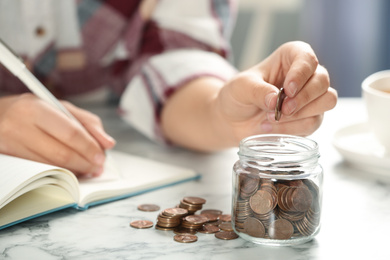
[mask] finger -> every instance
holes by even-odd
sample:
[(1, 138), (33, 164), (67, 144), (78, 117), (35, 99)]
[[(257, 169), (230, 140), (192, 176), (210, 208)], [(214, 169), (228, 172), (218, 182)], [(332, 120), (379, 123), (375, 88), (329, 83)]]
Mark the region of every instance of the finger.
[(319, 128), (323, 120), (323, 114), (319, 114), (311, 117), (308, 117), (297, 120), (286, 122), (282, 122), (273, 125), (273, 133), (286, 134), (302, 136), (307, 136), (311, 134)]
[(106, 133), (102, 127), (89, 124), (90, 125), (85, 125), (85, 126), (87, 130), (98, 142), (104, 150), (105, 149), (110, 149), (114, 147), (116, 143), (115, 139), (110, 136)]
[(93, 165), (81, 156), (70, 147), (65, 145), (57, 140), (41, 131), (39, 128), (33, 127), (28, 129), (29, 137), (26, 136), (24, 131), (19, 131), (16, 129), (13, 133), (13, 140), (19, 140), (16, 142), (7, 142), (7, 149), (5, 153), (10, 155), (17, 156), (23, 155), (23, 158), (35, 161), (53, 165), (69, 169), (76, 174), (96, 176), (101, 175), (103, 168), (97, 165)]
[(48, 107), (40, 111), (45, 111), (45, 113), (38, 113), (37, 115), (36, 126), (44, 132), (66, 145), (71, 146), (73, 150), (92, 164), (102, 165), (104, 163), (105, 157), (104, 153), (100, 146), (97, 142), (85, 129), (75, 122), (68, 118), (65, 114), (61, 113), (53, 108), (48, 104), (41, 104)]
[(285, 90), (286, 95), (291, 98), (293, 97), (300, 91), (316, 70), (318, 65), (318, 60), (313, 50), (308, 44), (304, 43), (298, 43), (296, 49), (296, 53), (294, 57), (290, 67), (287, 72), (283, 86)]
[(35, 145), (28, 147), (31, 151), (41, 157), (50, 164), (65, 168), (70, 170), (76, 174), (80, 175), (97, 176), (101, 174), (103, 170), (103, 166), (91, 163), (78, 153), (73, 150), (72, 147), (68, 146), (54, 138), (49, 135), (42, 135), (39, 140), (40, 140), (41, 146)]
[[(321, 114), (334, 108), (337, 102), (337, 93), (335, 89), (329, 88), (327, 92), (316, 99), (300, 110), (292, 116), (282, 116), (278, 123), (285, 123), (305, 118), (313, 117)], [(267, 114), (267, 119), (272, 123), (276, 123), (274, 114), (271, 112)]]
[(277, 87), (265, 81), (261, 74), (255, 69), (253, 69), (244, 73), (243, 73), (238, 77), (236, 81), (239, 84), (235, 84), (236, 88), (234, 89), (233, 94), (240, 103), (247, 105), (254, 105), (262, 110), (269, 111), (274, 109), (276, 105), (277, 95), (279, 91)]
[(316, 71), (313, 75), (295, 97), (291, 98), (292, 97), (287, 97), (284, 101), (282, 107), (282, 114), (289, 116), (295, 113), (313, 101), (327, 92), (330, 83), (328, 74), (325, 68), (321, 66), (318, 66)]
[(83, 109), (77, 107), (68, 102), (63, 102), (66, 107), (80, 122), (85, 128), (95, 139), (100, 145), (104, 149), (110, 149), (115, 146), (116, 142), (113, 138), (104, 131), (102, 123), (99, 117), (92, 113)]

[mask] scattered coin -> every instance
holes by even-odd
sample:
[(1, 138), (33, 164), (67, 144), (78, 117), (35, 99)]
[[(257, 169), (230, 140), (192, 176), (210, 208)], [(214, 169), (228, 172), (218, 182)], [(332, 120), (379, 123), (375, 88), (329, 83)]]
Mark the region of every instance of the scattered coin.
[(142, 204), (137, 207), (137, 209), (142, 211), (151, 212), (160, 210), (160, 207), (158, 205), (154, 204)]
[(182, 199), (184, 200), (184, 201), (190, 204), (196, 204), (194, 205), (205, 204), (206, 202), (206, 200), (202, 198), (198, 197), (186, 197)]
[(229, 214), (224, 214), (222, 215), (221, 215), (217, 218), (220, 220), (224, 222), (230, 222), (231, 220), (231, 215)]
[[(199, 239), (195, 234), (198, 232), (205, 234), (215, 234), (216, 237), (220, 239), (227, 240), (238, 238), (238, 235), (233, 230), (230, 214), (223, 214), (222, 210), (214, 209), (210, 209), (202, 210), (200, 214), (195, 214), (195, 212), (201, 209), (206, 200), (202, 198), (189, 196), (182, 199), (176, 208), (168, 208), (161, 211), (157, 217), (157, 221), (155, 227), (157, 230), (168, 231), (172, 231), (175, 233), (174, 240), (181, 243), (188, 243), (195, 242)], [(153, 226), (153, 222), (141, 221), (131, 223), (131, 226), (137, 228), (145, 228)], [(138, 208), (147, 209), (154, 204), (142, 204), (147, 206), (138, 206)]]
[(197, 233), (197, 230), (193, 230), (188, 228), (180, 227), (175, 228), (173, 231), (175, 234), (193, 234), (193, 235)]
[(234, 231), (223, 231), (215, 233), (215, 237), (219, 239), (226, 240), (230, 240), (235, 239), (239, 237)]
[(228, 222), (223, 222), (218, 226), (221, 230), (226, 231), (233, 231), (232, 223), (230, 221)]
[(220, 228), (217, 226), (210, 224), (204, 224), (200, 230), (198, 231), (201, 233), (210, 234), (215, 233), (220, 231)]
[(149, 228), (153, 227), (153, 223), (152, 221), (144, 220), (135, 220), (137, 221), (132, 221), (130, 224), (131, 227), (141, 229)]
[(198, 238), (196, 235), (188, 234), (178, 234), (174, 236), (174, 240), (181, 243), (189, 243), (196, 242)]
[(163, 211), (163, 214), (166, 216), (172, 216), (170, 217), (175, 216), (180, 217), (184, 216), (188, 214), (188, 211), (186, 209), (178, 208), (168, 208)]
[(201, 213), (202, 214), (211, 214), (218, 215), (222, 215), (222, 211), (221, 210), (213, 209), (204, 209), (206, 210), (202, 210)]

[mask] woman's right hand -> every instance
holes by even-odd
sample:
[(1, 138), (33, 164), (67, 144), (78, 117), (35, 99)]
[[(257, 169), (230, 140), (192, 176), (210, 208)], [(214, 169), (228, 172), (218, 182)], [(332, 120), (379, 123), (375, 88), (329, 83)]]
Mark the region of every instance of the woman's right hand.
[(89, 112), (74, 106), (67, 102), (62, 102), (65, 106), (79, 121), (83, 126), (72, 120), (63, 113), (46, 102), (38, 98), (31, 93), (0, 98), (0, 153), (1, 153), (50, 164), (66, 168), (72, 171), (79, 176), (99, 176), (102, 172), (105, 159), (105, 155), (104, 150), (112, 148), (115, 144), (115, 140), (105, 133), (100, 119), (95, 115)]

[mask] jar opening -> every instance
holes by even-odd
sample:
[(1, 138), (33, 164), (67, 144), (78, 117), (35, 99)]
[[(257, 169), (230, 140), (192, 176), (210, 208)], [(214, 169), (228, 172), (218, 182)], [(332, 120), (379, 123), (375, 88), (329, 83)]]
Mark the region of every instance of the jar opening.
[(316, 166), (319, 156), (318, 146), (316, 142), (310, 139), (302, 137), (290, 135), (259, 135), (246, 138), (241, 141), (238, 154), (241, 161), (251, 167), (258, 168), (269, 168), (267, 169), (277, 168), (278, 170), (295, 171), (299, 172), (299, 168)]

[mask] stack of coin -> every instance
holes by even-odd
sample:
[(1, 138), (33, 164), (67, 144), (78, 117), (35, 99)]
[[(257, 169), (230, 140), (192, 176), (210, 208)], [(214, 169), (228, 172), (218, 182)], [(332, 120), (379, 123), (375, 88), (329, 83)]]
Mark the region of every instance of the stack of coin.
[(184, 197), (180, 202), (179, 207), (182, 208), (187, 209), (189, 214), (193, 214), (197, 211), (201, 209), (202, 209), (203, 204), (207, 203), (206, 202), (206, 200), (202, 198), (196, 197)]
[(243, 174), (239, 176), (240, 180), (239, 179), (240, 185), (240, 197), (245, 200), (246, 199), (252, 196), (257, 190), (260, 179), (258, 175), (250, 174)]
[[(236, 231), (245, 233), (254, 237), (258, 237), (274, 239), (290, 239), (291, 237), (308, 236), (314, 233), (317, 229), (320, 221), (319, 188), (312, 180), (281, 180), (262, 178), (257, 178), (246, 172), (239, 175), (239, 179), (236, 187), (237, 191), (234, 200), (234, 226)], [(266, 173), (271, 175), (271, 172)]]
[(220, 224), (223, 220), (221, 222), (220, 218), (222, 218), (222, 211), (213, 209), (204, 209), (206, 210), (202, 210), (200, 214), (201, 216), (205, 216), (208, 220), (209, 223), (212, 223), (216, 225)]
[(181, 220), (184, 216), (188, 215), (188, 211), (186, 209), (178, 208), (170, 208), (163, 210), (158, 216), (156, 225), (156, 229), (165, 230), (172, 230), (177, 227), (181, 225)]
[(202, 225), (208, 222), (208, 218), (204, 216), (200, 215), (189, 215), (184, 218), (181, 224), (182, 227), (185, 228), (192, 230), (198, 230), (204, 226)]
[(247, 218), (253, 215), (253, 213), (250, 207), (249, 200), (250, 199), (242, 200), (238, 199), (237, 202), (234, 207), (235, 217), (235, 226), (237, 231), (243, 231), (244, 227), (244, 223)]
[(223, 214), (222, 211), (214, 209), (206, 209), (201, 211), (200, 214), (195, 214), (206, 202), (206, 200), (198, 197), (185, 197), (180, 202), (179, 207), (166, 209), (159, 214), (155, 228), (159, 230), (172, 231), (177, 235), (174, 238), (175, 241), (185, 243), (197, 241), (196, 233), (199, 232), (206, 234), (215, 234), (215, 238), (226, 240), (236, 239), (238, 236), (233, 230), (230, 214)]

